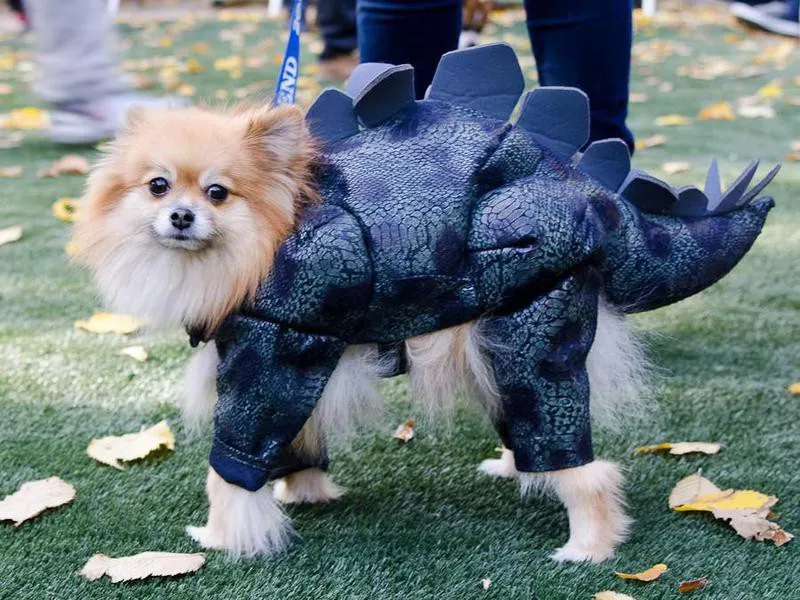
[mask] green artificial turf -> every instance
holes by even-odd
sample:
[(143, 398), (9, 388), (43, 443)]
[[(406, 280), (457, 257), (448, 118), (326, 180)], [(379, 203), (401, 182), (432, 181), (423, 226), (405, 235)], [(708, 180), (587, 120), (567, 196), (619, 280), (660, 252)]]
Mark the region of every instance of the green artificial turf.
[[(452, 428), (419, 424), (415, 441), (403, 447), (389, 436), (395, 425), (414, 413), (403, 378), (386, 384), (390, 413), (378, 432), (364, 432), (333, 454), (332, 474), (350, 493), (330, 506), (289, 507), (299, 535), (290, 551), (274, 558), (235, 563), (213, 551), (201, 572), (181, 578), (122, 584), (83, 581), (75, 574), (93, 552), (118, 556), (153, 550), (193, 552), (199, 549), (184, 533), (185, 524), (202, 524), (207, 509), (203, 486), (210, 435), (187, 438), (173, 403), (190, 350), (180, 331), (123, 338), (74, 331), (72, 323), (99, 307), (87, 275), (69, 264), (63, 251), (70, 229), (50, 216), (50, 205), (59, 197), (80, 195), (82, 177), (35, 178), (35, 171), (66, 152), (30, 132), (21, 147), (0, 151), (0, 166), (25, 165), (23, 179), (1, 179), (0, 226), (24, 225), (23, 240), (0, 248), (0, 498), (25, 481), (58, 475), (77, 487), (75, 502), (18, 527), (0, 523), (0, 599), (46, 599), (447, 598), (589, 599), (598, 590), (615, 589), (641, 600), (677, 597), (678, 581), (707, 575), (712, 585), (691, 597), (720, 600), (800, 598), (799, 542), (782, 547), (740, 539), (732, 529), (702, 513), (678, 514), (667, 509), (667, 495), (677, 480), (700, 469), (721, 487), (754, 488), (781, 497), (775, 511), (786, 530), (800, 532), (800, 479), (798, 475), (800, 398), (788, 395), (786, 385), (800, 378), (800, 168), (789, 162), (769, 191), (779, 202), (752, 251), (724, 281), (686, 302), (633, 319), (649, 340), (651, 357), (659, 369), (654, 410), (648, 418), (620, 434), (596, 433), (597, 454), (621, 461), (629, 473), (627, 492), (636, 523), (632, 537), (613, 560), (601, 565), (556, 565), (547, 556), (567, 539), (566, 513), (552, 500), (520, 499), (513, 482), (491, 480), (475, 472), (480, 459), (495, 456), (496, 436), (479, 415), (460, 413)], [(632, 90), (648, 94), (648, 102), (631, 105), (630, 125), (640, 139), (664, 131), (668, 143), (636, 154), (635, 165), (658, 173), (663, 161), (690, 160), (692, 170), (669, 178), (676, 184), (701, 182), (710, 157), (719, 156), (727, 181), (755, 155), (776, 163), (789, 151), (791, 138), (800, 139), (800, 111), (790, 100), (799, 96), (797, 55), (781, 70), (768, 62), (763, 73), (743, 80), (729, 75), (705, 82), (677, 75), (678, 68), (715, 55), (745, 65), (779, 39), (759, 36), (739, 47), (725, 41), (726, 24), (698, 26), (648, 27), (637, 33), (637, 45), (661, 38), (686, 49), (653, 63), (640, 56), (633, 72)], [(271, 88), (282, 43), (278, 24), (209, 21), (161, 23), (148, 19), (122, 28), (126, 57), (187, 56), (192, 43), (208, 41), (211, 54), (195, 56), (207, 70), (181, 78), (197, 88), (196, 98), (214, 99), (216, 89), (235, 90), (260, 81)], [(123, 473), (94, 463), (84, 452), (91, 437), (129, 432), (166, 418), (177, 433), (177, 450), (132, 464)], [(656, 128), (654, 118), (671, 112), (693, 116), (703, 105), (748, 95), (775, 78), (783, 80), (784, 96), (773, 101), (778, 116), (771, 120), (707, 121), (670, 129)], [(0, 53), (15, 52), (22, 63), (0, 75), (15, 91), (0, 98), (0, 112), (36, 102), (25, 86), (28, 42), (5, 40)], [(632, 456), (634, 446), (667, 440), (720, 441), (726, 446), (718, 456)], [(665, 561), (671, 570), (650, 585), (617, 580), (614, 570), (634, 571)], [(240, 80), (213, 68), (214, 59), (238, 55), (267, 58), (264, 65), (246, 64)], [(144, 344), (151, 358), (141, 365), (117, 353), (130, 343)], [(520, 22), (493, 32), (525, 49)], [(305, 65), (313, 65), (313, 35), (305, 35)], [(672, 82), (673, 91), (658, 91), (662, 81)], [(169, 49), (158, 45), (165, 35), (174, 42)], [(80, 148), (80, 153), (93, 158), (94, 148)], [(480, 584), (483, 577), (493, 581), (486, 592)]]

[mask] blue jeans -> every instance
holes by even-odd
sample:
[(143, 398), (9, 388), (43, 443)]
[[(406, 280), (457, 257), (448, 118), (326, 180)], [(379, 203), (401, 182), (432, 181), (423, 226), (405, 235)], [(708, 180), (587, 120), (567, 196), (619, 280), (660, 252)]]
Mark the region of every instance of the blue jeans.
[[(540, 84), (544, 86), (568, 86), (580, 88), (589, 95), (591, 106), (591, 141), (615, 137), (623, 139), (633, 152), (633, 135), (626, 125), (629, 85), (632, 36), (632, 0), (525, 0), (528, 32), (537, 64)], [(442, 54), (457, 48), (461, 24), (461, 0), (358, 0), (358, 37), (362, 62), (410, 63), (415, 69), (416, 96), (423, 97)]]
[(340, 55), (349, 55), (357, 49), (356, 26), (356, 0), (317, 0), (317, 23), (324, 45), (323, 50), (319, 57), (322, 61)]

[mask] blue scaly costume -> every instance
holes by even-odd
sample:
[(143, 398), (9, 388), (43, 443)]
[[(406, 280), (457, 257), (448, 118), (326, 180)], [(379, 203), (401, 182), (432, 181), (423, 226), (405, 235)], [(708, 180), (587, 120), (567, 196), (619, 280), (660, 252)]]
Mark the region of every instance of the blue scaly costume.
[(503, 443), (514, 452), (517, 471), (538, 472), (581, 466), (593, 460), (589, 408), (590, 392), (585, 360), (594, 338), (600, 294), (625, 313), (649, 310), (687, 298), (719, 280), (743, 257), (761, 230), (773, 200), (755, 198), (776, 174), (777, 167), (747, 192), (758, 163), (752, 163), (726, 193), (721, 192), (716, 163), (712, 163), (705, 191), (692, 187), (676, 190), (643, 172), (631, 171), (628, 149), (619, 139), (596, 142), (580, 153), (588, 138), (589, 110), (586, 95), (572, 88), (540, 88), (526, 94), (516, 123), (507, 122), (524, 88), (524, 79), (512, 48), (500, 43), (444, 55), (425, 101), (415, 101), (411, 66), (362, 64), (352, 76), (347, 93), (327, 89), (307, 111), (307, 125), (324, 146), (315, 177), (323, 202), (306, 210), (277, 254), (273, 270), (260, 287), (255, 301), (229, 317), (214, 337), (221, 357), (211, 465), (229, 483), (254, 491), (271, 480), (310, 466), (327, 467), (327, 456), (298, 456), (290, 444), (311, 414), (347, 345), (374, 343), (396, 358), (395, 374), (403, 371), (402, 340), (481, 318), (491, 346), (490, 360), (503, 402), (495, 424)]

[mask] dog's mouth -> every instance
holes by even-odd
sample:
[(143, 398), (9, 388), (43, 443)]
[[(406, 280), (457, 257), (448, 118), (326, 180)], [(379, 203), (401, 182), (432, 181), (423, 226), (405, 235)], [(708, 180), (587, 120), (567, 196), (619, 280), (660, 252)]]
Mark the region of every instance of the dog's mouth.
[(202, 250), (208, 248), (211, 244), (212, 240), (207, 238), (200, 238), (188, 233), (178, 233), (166, 235), (162, 235), (152, 229), (153, 236), (158, 243), (167, 248), (194, 251)]

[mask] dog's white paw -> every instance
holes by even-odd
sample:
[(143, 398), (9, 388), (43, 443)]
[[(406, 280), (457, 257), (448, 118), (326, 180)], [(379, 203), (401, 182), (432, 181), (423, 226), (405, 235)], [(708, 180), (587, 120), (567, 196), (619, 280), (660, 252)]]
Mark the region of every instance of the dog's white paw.
[(515, 478), (519, 475), (516, 469), (512, 450), (504, 448), (500, 459), (487, 459), (482, 461), (477, 469), (483, 473), (492, 477), (509, 478)]
[(551, 557), (555, 561), (560, 563), (569, 562), (583, 562), (600, 563), (612, 557), (615, 551), (613, 546), (602, 545), (592, 548), (587, 548), (574, 544), (568, 542), (566, 545), (556, 551)]
[(290, 475), (277, 481), (273, 488), (273, 498), (282, 504), (323, 503), (330, 502), (338, 499), (345, 493), (344, 489), (334, 483), (328, 474), (317, 468), (310, 468)]
[(224, 542), (221, 535), (215, 535), (209, 527), (186, 526), (186, 533), (202, 547), (209, 549), (225, 549)]

